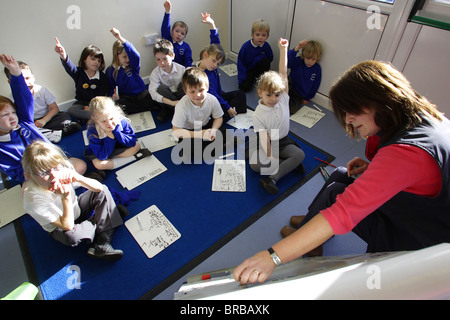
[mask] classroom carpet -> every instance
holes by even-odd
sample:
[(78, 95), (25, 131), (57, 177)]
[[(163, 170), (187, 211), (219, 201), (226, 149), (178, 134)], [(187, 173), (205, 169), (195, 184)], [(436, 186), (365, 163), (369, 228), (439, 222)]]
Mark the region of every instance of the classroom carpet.
[[(65, 246), (57, 242), (49, 235), (28, 215), (21, 217), (19, 238), (28, 256), (25, 260), (32, 261), (31, 269), (39, 284), (43, 299), (50, 300), (126, 300), (151, 299), (182, 277), (300, 187), (309, 179), (320, 171), (319, 167), (323, 165), (317, 158), (330, 162), (334, 160), (333, 156), (290, 133), (290, 136), (300, 145), (306, 156), (304, 161), (305, 173), (292, 172), (277, 183), (280, 191), (277, 195), (270, 195), (259, 184), (260, 175), (252, 171), (246, 160), (246, 192), (222, 192), (212, 191), (212, 179), (214, 165), (205, 163), (199, 164), (173, 164), (171, 157), (171, 147), (154, 153), (155, 157), (167, 167), (166, 171), (132, 190), (139, 193), (138, 199), (130, 200), (127, 205), (130, 215), (125, 218), (125, 222), (154, 204), (178, 231), (182, 236), (169, 246), (152, 258), (148, 258), (125, 225), (118, 227), (114, 234), (112, 246), (125, 252), (122, 259), (115, 262), (106, 262), (87, 256), (88, 244), (81, 244), (76, 247)], [(81, 131), (63, 139), (59, 144), (70, 156), (83, 158), (84, 145)], [(123, 195), (128, 194), (116, 179), (115, 171), (111, 171), (103, 181), (110, 189)], [(153, 114), (157, 129), (138, 133), (138, 138), (170, 128), (170, 122), (160, 123)], [(94, 169), (90, 163), (89, 169)]]

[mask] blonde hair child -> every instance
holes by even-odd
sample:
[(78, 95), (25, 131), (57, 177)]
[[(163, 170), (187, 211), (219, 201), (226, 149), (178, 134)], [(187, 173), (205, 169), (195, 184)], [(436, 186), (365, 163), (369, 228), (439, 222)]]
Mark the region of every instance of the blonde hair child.
[(202, 16), (202, 22), (210, 25), (210, 45), (203, 49), (200, 54), (200, 61), (196, 62), (196, 66), (203, 70), (207, 75), (209, 79), (209, 88), (208, 92), (217, 98), (227, 119), (234, 117), (239, 113), (246, 113), (247, 109), (246, 94), (241, 90), (237, 90), (229, 92), (223, 92), (220, 81), (220, 77), (217, 68), (225, 62), (226, 57), (225, 52), (220, 43), (219, 35), (216, 27), (214, 21), (206, 11)]
[(106, 74), (109, 79), (111, 87), (111, 95), (118, 105), (123, 105), (127, 114), (143, 112), (151, 110), (158, 105), (151, 97), (143, 80), (140, 75), (140, 54), (132, 44), (128, 40), (123, 37), (118, 29), (114, 28), (109, 30), (116, 40), (113, 45), (113, 58), (111, 66), (107, 67)]
[[(293, 49), (288, 52), (288, 67), (290, 70), (289, 78), (290, 82), (290, 110), (291, 114), (296, 112), (302, 104), (307, 104), (316, 94), (321, 82), (322, 74), (321, 66), (318, 63), (322, 55), (322, 47), (320, 43), (313, 40), (311, 41), (303, 40)], [(300, 57), (297, 53), (302, 49)]]
[(250, 91), (253, 87), (258, 77), (262, 74), (270, 69), (271, 63), (273, 60), (273, 53), (270, 45), (267, 41), (270, 33), (270, 26), (268, 22), (264, 20), (257, 20), (252, 24), (251, 31), (251, 39), (245, 42), (239, 51), (237, 63), (238, 73), (238, 83), (240, 89), (246, 92)]
[(141, 149), (129, 120), (120, 108), (114, 102), (111, 98), (105, 97), (95, 97), (90, 104), (91, 119), (88, 123), (87, 137), (89, 141), (89, 145), (85, 152), (85, 156), (91, 160), (96, 169), (102, 171), (116, 169), (131, 162), (152, 154), (148, 149)]
[(305, 157), (304, 153), (296, 143), (296, 142), (289, 137), (290, 122), (289, 107), (289, 88), (287, 82), (287, 56), (288, 40), (280, 39), (278, 44), (280, 51), (279, 73), (274, 71), (267, 71), (260, 77), (257, 83), (257, 91), (260, 98), (259, 103), (253, 115), (253, 123), (255, 132), (257, 132), (260, 139), (260, 150), (250, 150), (250, 165), (253, 170), (264, 175), (260, 180), (261, 185), (269, 194), (278, 194), (277, 182), (283, 177), (295, 169), (300, 173), (304, 173), (302, 162)]
[[(121, 213), (125, 216), (128, 212), (124, 206), (120, 209), (115, 203), (108, 188), (96, 180), (78, 174), (59, 147), (43, 141), (35, 141), (26, 148), (22, 160), (22, 164), (26, 180), (23, 186), (23, 201), (25, 210), (56, 240), (66, 245), (75, 246), (84, 241), (92, 244), (88, 251), (89, 255), (103, 260), (114, 261), (120, 259), (124, 253), (120, 250), (115, 250), (111, 245), (111, 240), (113, 229), (123, 224)], [(73, 184), (79, 184), (88, 190), (77, 196)], [(94, 210), (94, 216), (89, 215)]]

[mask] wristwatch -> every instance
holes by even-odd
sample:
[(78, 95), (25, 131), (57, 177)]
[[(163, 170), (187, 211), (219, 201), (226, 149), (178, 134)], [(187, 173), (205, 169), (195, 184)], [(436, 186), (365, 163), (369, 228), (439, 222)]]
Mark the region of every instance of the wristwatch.
[(281, 260), (275, 252), (271, 246), (268, 250), (269, 253), (272, 259), (276, 266), (277, 266), (283, 263), (282, 262)]

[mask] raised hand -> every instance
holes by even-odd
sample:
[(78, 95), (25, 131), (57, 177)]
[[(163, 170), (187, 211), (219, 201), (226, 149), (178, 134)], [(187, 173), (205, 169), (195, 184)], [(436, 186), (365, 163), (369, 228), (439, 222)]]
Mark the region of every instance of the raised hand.
[(13, 76), (19, 76), (21, 73), (21, 69), (14, 57), (11, 55), (1, 54), (0, 56), (0, 60), (3, 65), (8, 69)]
[(57, 37), (55, 37), (56, 44), (55, 47), (55, 52), (59, 54), (61, 58), (61, 59), (65, 61), (67, 59), (67, 55), (65, 50), (63, 46), (61, 44)]

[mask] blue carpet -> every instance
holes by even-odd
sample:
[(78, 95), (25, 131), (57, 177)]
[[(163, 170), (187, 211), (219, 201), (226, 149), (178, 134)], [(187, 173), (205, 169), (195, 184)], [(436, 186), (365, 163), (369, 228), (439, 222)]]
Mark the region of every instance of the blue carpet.
[[(329, 162), (333, 161), (334, 157), (291, 134), (306, 154), (304, 165), (307, 172), (303, 175), (293, 172), (276, 183), (281, 192), (275, 196), (269, 195), (259, 184), (259, 175), (253, 172), (247, 163), (246, 170), (247, 191), (243, 193), (211, 192), (213, 165), (202, 164), (174, 165), (171, 160), (171, 148), (156, 152), (155, 156), (166, 166), (168, 170), (135, 189), (141, 193), (139, 199), (131, 202), (128, 206), (130, 213), (127, 220), (152, 205), (156, 205), (181, 234), (181, 238), (150, 260), (136, 242), (125, 226), (120, 226), (114, 234), (113, 246), (124, 251), (123, 259), (113, 263), (96, 260), (87, 256), (87, 245), (81, 245), (73, 248), (60, 244), (47, 235), (31, 217), (26, 215), (20, 219), (27, 248), (44, 299), (52, 300), (67, 299), (93, 300), (98, 299), (151, 299), (195, 267), (297, 189), (318, 172), (321, 165), (314, 157), (320, 158)], [(84, 146), (80, 132), (63, 139), (59, 145), (72, 156), (83, 158)], [(109, 187), (118, 191), (125, 191), (116, 179), (114, 173), (110, 172), (104, 182)], [(157, 129), (139, 133), (138, 138), (170, 127), (170, 123), (159, 124), (154, 114)]]

